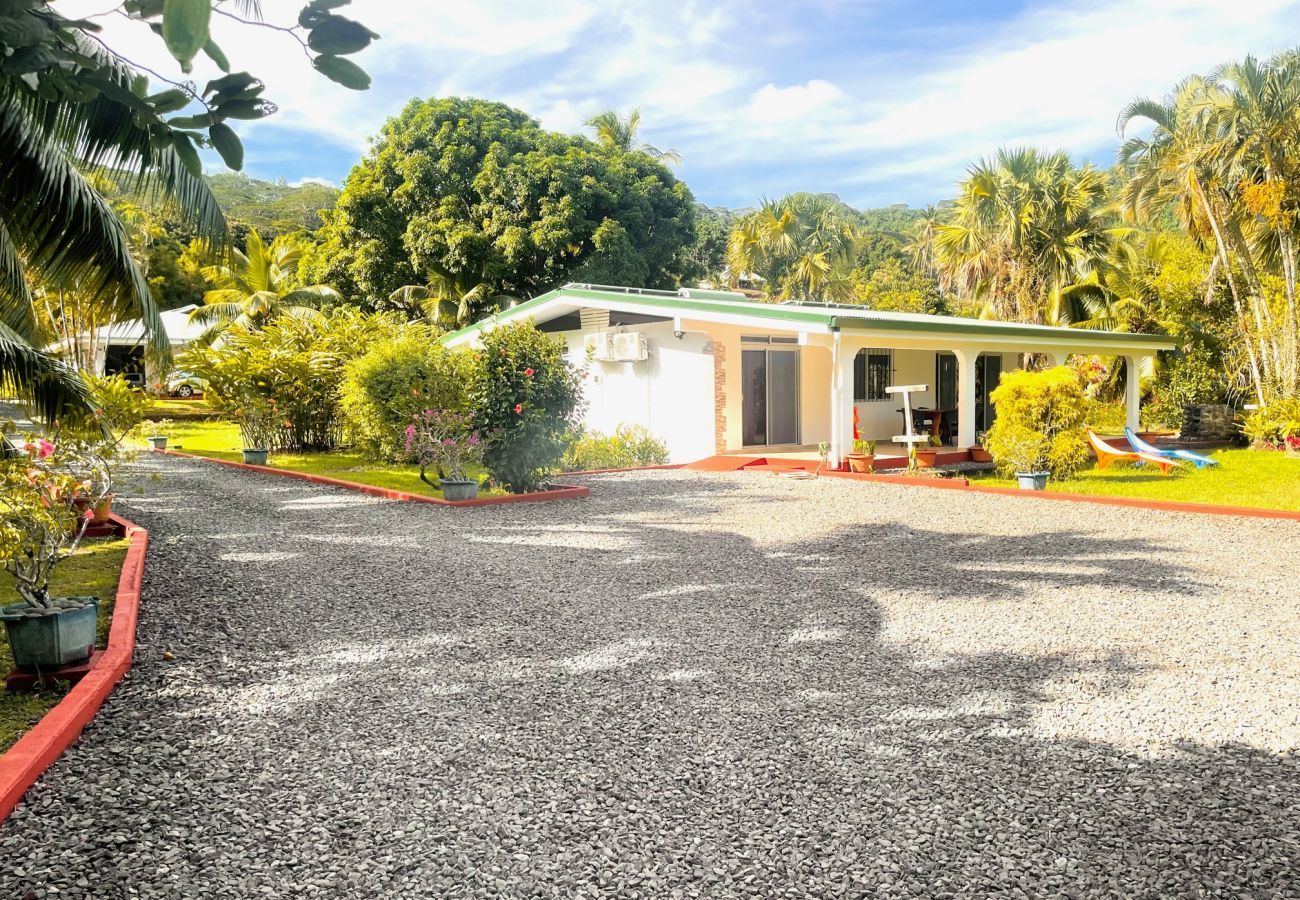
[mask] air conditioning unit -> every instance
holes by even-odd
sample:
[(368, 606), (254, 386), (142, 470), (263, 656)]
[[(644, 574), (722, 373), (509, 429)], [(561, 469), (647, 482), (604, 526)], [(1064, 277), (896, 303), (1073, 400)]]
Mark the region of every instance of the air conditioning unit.
[(645, 361), (648, 357), (648, 342), (645, 334), (633, 332), (613, 334), (613, 343), (614, 357), (616, 361), (628, 362)]
[(591, 333), (584, 336), (584, 349), (590, 358), (599, 361), (611, 361), (615, 358), (614, 349), (613, 334), (606, 332)]

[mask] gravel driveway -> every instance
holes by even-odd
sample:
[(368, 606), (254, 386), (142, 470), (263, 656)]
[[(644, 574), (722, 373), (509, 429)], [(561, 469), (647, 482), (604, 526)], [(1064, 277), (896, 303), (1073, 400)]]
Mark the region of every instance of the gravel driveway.
[(1300, 676), (1296, 554), (1300, 525), (1045, 502), (820, 479), (656, 472), (593, 477), (590, 500), (454, 511), (404, 504), (176, 459), (149, 459), (141, 493), (122, 504), (152, 535), (136, 666), (81, 741), (44, 777), (0, 832), (0, 897), (80, 898), (807, 897), (1300, 897)]

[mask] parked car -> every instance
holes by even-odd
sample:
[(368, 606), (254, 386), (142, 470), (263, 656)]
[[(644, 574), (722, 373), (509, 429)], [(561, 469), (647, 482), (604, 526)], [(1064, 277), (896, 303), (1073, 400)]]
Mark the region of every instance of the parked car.
[(203, 381), (192, 374), (184, 371), (176, 370), (169, 374), (166, 385), (166, 392), (170, 396), (187, 399), (203, 392), (205, 387)]

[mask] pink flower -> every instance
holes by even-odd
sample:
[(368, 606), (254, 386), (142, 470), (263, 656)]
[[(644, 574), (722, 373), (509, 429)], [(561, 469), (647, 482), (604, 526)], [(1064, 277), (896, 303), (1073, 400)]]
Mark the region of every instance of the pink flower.
[(94, 518), (94, 512), (93, 508), (87, 508), (83, 514), (83, 518), (89, 520)]
[(517, 403), (514, 407), (514, 412), (517, 414), (521, 414), (523, 410), (523, 406), (521, 403)]
[(416, 429), (414, 425), (408, 425), (405, 430), (405, 434), (409, 437), (414, 437)]
[(53, 454), (55, 449), (54, 445), (50, 442), (42, 438), (39, 443), (39, 449), (38, 453), (39, 457), (43, 459), (47, 458)]

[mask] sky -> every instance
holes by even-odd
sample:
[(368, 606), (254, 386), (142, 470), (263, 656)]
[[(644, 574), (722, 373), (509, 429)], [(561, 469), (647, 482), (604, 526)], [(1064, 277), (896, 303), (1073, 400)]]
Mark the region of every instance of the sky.
[[(933, 203), (951, 197), (967, 166), (1004, 145), (1033, 145), (1108, 165), (1118, 144), (1116, 115), (1134, 97), (1164, 95), (1181, 77), (1248, 54), (1263, 56), (1300, 44), (1300, 0), (1091, 0), (1087, 2), (1020, 2), (1009, 0), (547, 0), (356, 0), (338, 12), (360, 20), (382, 37), (354, 59), (371, 73), (374, 85), (366, 92), (351, 92), (316, 74), (291, 36), (216, 19), (213, 31), (234, 65), (262, 77), (280, 112), (265, 121), (235, 124), (246, 145), (245, 172), (254, 177), (341, 184), (386, 120), (413, 97), (474, 96), (507, 102), (557, 131), (578, 132), (587, 118), (606, 109), (642, 110), (642, 141), (681, 152), (676, 172), (707, 205), (741, 207), (795, 190), (832, 192), (856, 207)], [(126, 54), (166, 75), (175, 71), (156, 37), (117, 17), (105, 17), (106, 40)], [(291, 25), (304, 0), (261, 0), (266, 20)], [(61, 0), (55, 5), (69, 13), (103, 12), (105, 0)], [(221, 73), (198, 66), (193, 77), (201, 81)], [(211, 171), (223, 171), (214, 153), (204, 158)]]

